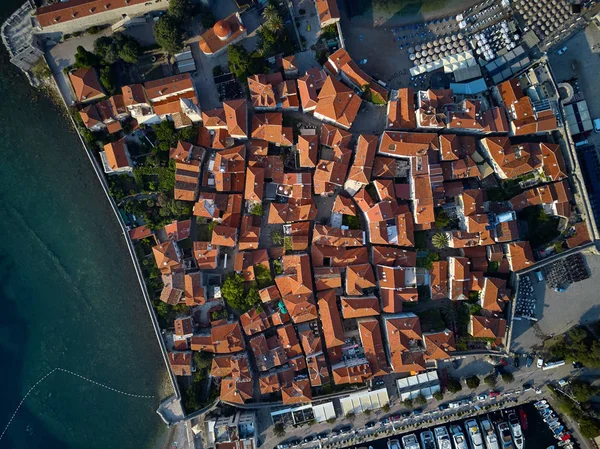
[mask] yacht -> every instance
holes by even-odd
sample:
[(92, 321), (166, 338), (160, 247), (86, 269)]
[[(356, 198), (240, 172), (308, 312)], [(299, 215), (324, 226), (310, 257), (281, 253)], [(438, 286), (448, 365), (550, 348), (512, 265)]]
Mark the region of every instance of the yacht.
[(508, 416), (508, 421), (513, 439), (516, 449), (523, 449), (524, 445), (524, 438), (519, 420), (514, 412), (510, 412)]
[(447, 430), (445, 426), (442, 426), (434, 428), (435, 436), (437, 441), (438, 449), (452, 449), (452, 445), (451, 442), (450, 437)]
[(454, 443), (455, 449), (468, 449), (468, 446), (466, 442), (465, 437), (460, 426), (458, 425), (451, 425), (450, 428), (450, 432), (452, 436)]
[(512, 441), (510, 429), (506, 422), (500, 422), (497, 427), (503, 449), (514, 449), (513, 441)]
[(436, 449), (436, 446), (433, 432), (429, 431), (431, 430), (425, 430), (427, 431), (422, 432), (420, 436), (423, 449)]
[(400, 443), (399, 440), (395, 439), (393, 440), (388, 440), (387, 444), (388, 448), (389, 449), (401, 449)]
[(490, 420), (486, 418), (481, 420), (481, 424), (482, 430), (487, 448), (488, 449), (499, 449), (498, 439), (495, 432)]
[(407, 434), (409, 435), (404, 435), (401, 440), (402, 440), (402, 444), (404, 448), (405, 449), (421, 449), (416, 436), (415, 434)]
[(483, 449), (483, 442), (482, 435), (476, 420), (474, 419), (470, 419), (465, 422), (465, 428), (466, 426), (468, 436), (471, 443), (472, 449)]

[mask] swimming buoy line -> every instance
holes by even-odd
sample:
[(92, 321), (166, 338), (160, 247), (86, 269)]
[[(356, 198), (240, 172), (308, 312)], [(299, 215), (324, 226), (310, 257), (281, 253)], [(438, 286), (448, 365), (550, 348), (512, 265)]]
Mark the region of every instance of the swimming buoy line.
[(49, 372), (37, 381), (28, 391), (24, 396), (17, 407), (4, 429), (0, 435), (0, 439), (1, 441), (16, 416), (21, 407), (27, 398), (38, 386), (41, 383), (55, 372), (60, 371), (84, 380), (95, 385), (125, 396), (144, 399), (150, 399), (155, 397), (152, 395), (141, 395), (130, 393), (120, 390), (111, 387), (88, 378), (84, 376), (69, 370), (61, 368), (55, 368)]

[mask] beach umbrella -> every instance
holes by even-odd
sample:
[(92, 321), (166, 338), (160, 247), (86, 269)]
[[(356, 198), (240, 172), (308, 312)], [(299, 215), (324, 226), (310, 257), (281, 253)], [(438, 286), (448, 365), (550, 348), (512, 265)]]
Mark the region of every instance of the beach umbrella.
[(432, 58), (431, 56), (427, 56), (426, 61), (427, 63), (431, 63), (432, 62)]
[(421, 52), (417, 51), (415, 54), (416, 58), (421, 58)]
[(448, 43), (452, 42), (451, 41), (451, 38), (448, 36), (445, 37), (445, 42)]
[(456, 35), (452, 35), (451, 37), (452, 41), (457, 41), (458, 39)]
[(417, 44), (416, 46), (415, 44), (415, 49), (418, 53), (421, 49), (421, 45)]
[(432, 49), (434, 46), (432, 42), (430, 41), (428, 42), (427, 43), (427, 47), (430, 49)]
[(416, 57), (415, 54), (410, 54), (409, 57), (410, 60), (413, 61), (417, 58)]
[(434, 50), (433, 49), (429, 49), (427, 52), (428, 55), (431, 56), (434, 54)]
[(439, 54), (441, 50), (441, 47), (436, 47), (435, 46), (434, 51), (437, 55), (438, 52)]
[(419, 62), (418, 60), (414, 60), (413, 63), (414, 66), (419, 66)]
[(425, 58), (421, 58), (419, 61), (420, 65), (422, 65), (426, 63), (426, 59)]
[(415, 51), (414, 47), (410, 47), (408, 50), (408, 52), (412, 54), (412, 53), (416, 52)]

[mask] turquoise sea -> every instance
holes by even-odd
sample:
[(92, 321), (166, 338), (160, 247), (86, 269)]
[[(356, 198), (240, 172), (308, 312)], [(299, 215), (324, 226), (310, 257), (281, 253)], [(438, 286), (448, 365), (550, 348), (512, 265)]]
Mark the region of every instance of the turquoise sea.
[[(166, 373), (144, 301), (119, 227), (76, 135), (71, 131), (61, 110), (31, 88), (22, 74), (9, 61), (3, 46), (0, 50), (0, 435), (0, 449), (67, 448), (87, 449), (136, 448), (154, 447), (166, 435), (166, 428), (155, 411), (164, 393), (161, 389)], [(107, 389), (61, 370), (68, 370), (121, 391), (154, 397), (149, 399), (131, 397)], [(1, 0), (0, 21), (4, 20), (23, 1)], [(30, 388), (48, 373), (52, 373), (36, 386), (22, 404), (12, 421), (11, 417)]]

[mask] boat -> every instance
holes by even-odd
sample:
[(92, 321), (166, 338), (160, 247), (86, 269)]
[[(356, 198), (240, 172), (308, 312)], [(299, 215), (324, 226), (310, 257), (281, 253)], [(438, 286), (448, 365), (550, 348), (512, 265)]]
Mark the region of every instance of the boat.
[(482, 430), (487, 448), (488, 449), (499, 449), (499, 445), (497, 436), (491, 423), (489, 419), (482, 419), (481, 422)]
[(523, 432), (527, 431), (528, 427), (528, 423), (527, 416), (526, 412), (521, 408), (519, 411), (519, 415), (521, 426)]
[(545, 400), (541, 400), (537, 402), (533, 405), (538, 409), (543, 407), (547, 405), (547, 401)]
[(511, 432), (516, 449), (523, 449), (524, 445), (524, 439), (519, 421), (515, 413), (512, 412), (508, 414), (508, 421)]
[(415, 434), (407, 434), (409, 435), (404, 435), (401, 439), (404, 449), (420, 449), (420, 446), (418, 442), (417, 438)]
[(471, 449), (483, 449), (483, 438), (476, 420), (474, 419), (470, 419), (465, 422), (465, 426), (467, 430), (467, 434), (471, 443)]
[(420, 436), (423, 449), (436, 449), (436, 446), (433, 432), (429, 430), (425, 430), (427, 431), (422, 432)]
[(500, 444), (503, 449), (514, 449), (514, 447), (509, 426), (506, 422), (500, 422), (497, 427), (498, 428), (498, 432), (500, 436)]
[[(460, 426), (458, 425), (451, 425), (450, 428), (450, 432), (452, 436), (454, 443), (455, 449), (468, 449), (468, 445), (467, 445), (465, 437)], [(497, 447), (493, 449), (498, 449)]]
[(564, 432), (564, 427), (565, 426), (561, 425), (560, 426), (554, 429), (553, 430), (554, 435), (558, 438), (560, 438), (560, 436), (558, 436)]
[(450, 437), (447, 430), (444, 426), (434, 428), (434, 431), (437, 442), (438, 449), (452, 449), (452, 445), (451, 442)]
[(389, 449), (401, 449), (400, 443), (399, 440), (395, 439), (393, 440), (388, 440), (387, 444), (388, 448)]

